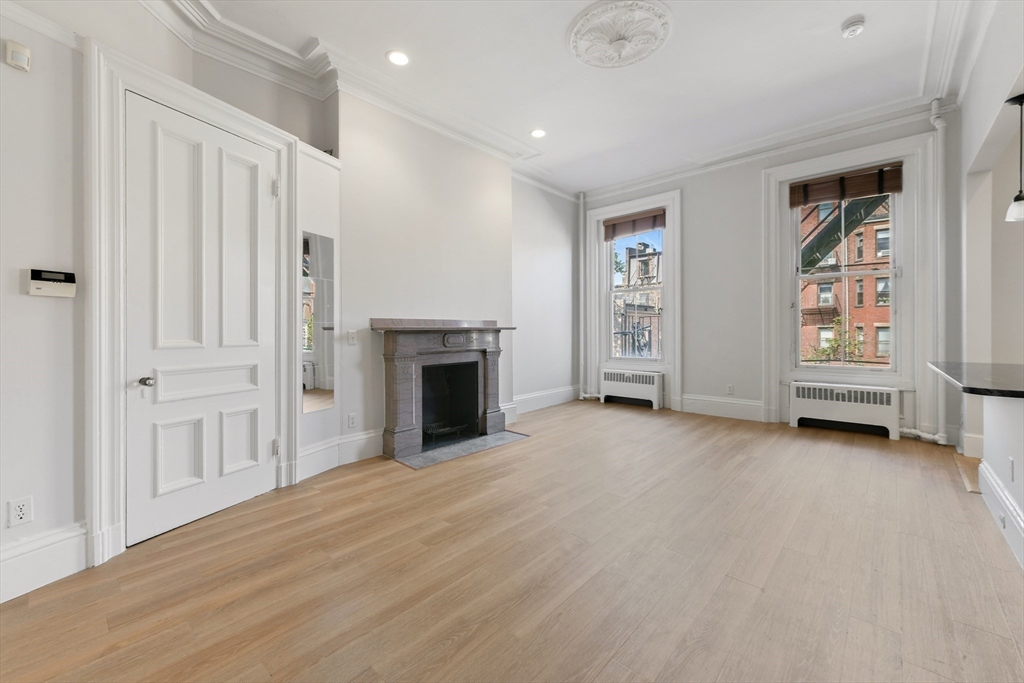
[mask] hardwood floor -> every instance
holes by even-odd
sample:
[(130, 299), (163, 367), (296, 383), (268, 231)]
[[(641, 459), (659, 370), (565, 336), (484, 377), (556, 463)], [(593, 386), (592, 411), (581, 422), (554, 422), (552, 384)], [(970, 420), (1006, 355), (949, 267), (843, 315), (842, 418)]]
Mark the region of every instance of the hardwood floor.
[(914, 441), (738, 421), (618, 405), (574, 402), (523, 416), (515, 427), (533, 438), (418, 471), (381, 458), (356, 463), (266, 495), (145, 542), (103, 564), (0, 606), (0, 677), (5, 681), (832, 681), (1021, 681), (1024, 643), (1024, 576), (978, 495), (965, 492), (950, 449)]

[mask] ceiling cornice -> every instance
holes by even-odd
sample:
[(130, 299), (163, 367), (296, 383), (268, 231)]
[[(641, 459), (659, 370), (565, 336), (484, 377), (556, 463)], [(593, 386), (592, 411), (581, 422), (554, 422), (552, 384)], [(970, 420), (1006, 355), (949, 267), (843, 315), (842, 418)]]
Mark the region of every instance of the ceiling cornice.
[[(818, 146), (900, 126), (928, 120), (932, 115), (930, 108), (922, 110), (915, 107), (898, 116), (865, 126), (843, 130), (801, 141), (770, 146), (738, 156), (718, 159), (671, 170), (631, 181), (609, 185), (586, 191), (587, 201), (599, 200), (630, 192), (680, 180), (712, 171), (745, 163), (758, 159)], [(948, 104), (939, 109), (940, 114), (957, 111), (959, 107), (955, 104)]]
[(137, 0), (193, 51), (322, 101), (339, 91), (358, 97), (434, 131), (508, 161), (532, 158), (540, 154), (539, 150), (476, 121), (466, 119), (413, 93), (399, 82), (351, 58), (341, 50), (314, 38), (301, 54), (225, 18), (206, 0)]
[(512, 171), (512, 178), (528, 184), (561, 198), (574, 202), (577, 202), (577, 197), (536, 179), (523, 173), (516, 171)]

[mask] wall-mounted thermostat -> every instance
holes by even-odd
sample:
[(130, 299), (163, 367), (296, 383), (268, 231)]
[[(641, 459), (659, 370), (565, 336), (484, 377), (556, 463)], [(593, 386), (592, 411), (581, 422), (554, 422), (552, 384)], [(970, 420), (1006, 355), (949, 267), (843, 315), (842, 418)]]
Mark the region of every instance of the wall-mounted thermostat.
[(31, 55), (31, 50), (27, 47), (11, 40), (6, 40), (5, 53), (5, 60), (7, 64), (15, 68), (26, 72), (30, 71)]
[(34, 269), (30, 269), (29, 295), (59, 297), (74, 297), (76, 292), (76, 280), (75, 273)]

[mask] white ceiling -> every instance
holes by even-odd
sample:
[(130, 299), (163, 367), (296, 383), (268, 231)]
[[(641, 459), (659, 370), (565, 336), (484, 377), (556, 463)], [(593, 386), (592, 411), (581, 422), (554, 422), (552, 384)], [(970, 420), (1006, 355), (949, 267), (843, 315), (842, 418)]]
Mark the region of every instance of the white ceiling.
[[(587, 0), (414, 0), (325, 2), (321, 1), (210, 0), (222, 17), (301, 54), (317, 39), (340, 49), (348, 58), (401, 84), (406, 91), (455, 115), (521, 141), (542, 153), (516, 167), (565, 191), (589, 190), (677, 169), (696, 166), (809, 132), (920, 106), (935, 96), (947, 95), (954, 54), (963, 28), (964, 3), (933, 0), (854, 1), (780, 0), (667, 2), (673, 17), (673, 34), (664, 48), (646, 61), (620, 69), (596, 69), (577, 62), (568, 52), (564, 35), (575, 16), (591, 3)], [(852, 40), (840, 37), (840, 26), (856, 13), (865, 16), (866, 32)], [(407, 51), (412, 62), (406, 67), (391, 66), (383, 56), (391, 49)], [(528, 133), (539, 126), (549, 134), (536, 141)]]

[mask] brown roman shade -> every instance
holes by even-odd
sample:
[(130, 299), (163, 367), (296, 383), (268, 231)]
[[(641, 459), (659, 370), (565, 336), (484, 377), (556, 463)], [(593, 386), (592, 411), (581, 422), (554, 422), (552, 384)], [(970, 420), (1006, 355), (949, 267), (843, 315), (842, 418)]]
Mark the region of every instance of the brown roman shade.
[(665, 208), (659, 208), (619, 217), (608, 219), (603, 222), (605, 234), (604, 240), (609, 241), (665, 227)]
[(844, 200), (898, 192), (902, 192), (902, 162), (896, 162), (891, 164), (850, 171), (840, 175), (833, 175), (807, 180), (801, 183), (790, 184), (790, 207), (793, 208), (827, 202), (835, 202)]

